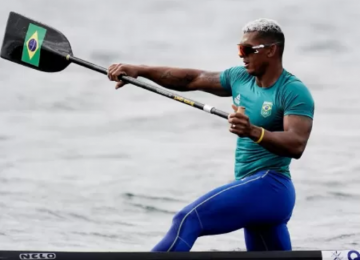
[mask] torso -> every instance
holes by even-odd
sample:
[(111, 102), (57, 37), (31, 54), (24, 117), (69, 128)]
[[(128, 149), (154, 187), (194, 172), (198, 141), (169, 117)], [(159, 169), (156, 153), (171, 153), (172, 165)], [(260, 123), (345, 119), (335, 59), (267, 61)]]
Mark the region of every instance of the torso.
[[(297, 80), (294, 76), (284, 70), (278, 80), (270, 87), (266, 88), (262, 88), (257, 85), (254, 77), (250, 76), (246, 77), (234, 82), (232, 86), (232, 91), (233, 101), (236, 106), (241, 106), (245, 107), (245, 113), (249, 118), (252, 124), (266, 129), (270, 131), (283, 131), (284, 108), (283, 101), (283, 90), (289, 83)], [(289, 165), (292, 158), (282, 157), (270, 152), (255, 142), (248, 138), (238, 138), (237, 142), (235, 168), (235, 178), (239, 179), (252, 174), (260, 170), (269, 169), (275, 170), (289, 177), (290, 177)]]

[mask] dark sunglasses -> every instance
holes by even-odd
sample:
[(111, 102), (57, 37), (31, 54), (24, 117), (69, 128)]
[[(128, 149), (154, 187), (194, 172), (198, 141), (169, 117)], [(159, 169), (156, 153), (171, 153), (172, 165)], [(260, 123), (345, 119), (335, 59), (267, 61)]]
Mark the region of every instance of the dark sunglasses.
[(259, 51), (258, 50), (263, 48), (272, 46), (273, 45), (280, 44), (280, 42), (274, 42), (276, 43), (266, 44), (262, 44), (254, 46), (249, 45), (237, 44), (238, 48), (238, 53), (241, 58), (242, 58), (249, 55), (253, 53), (259, 53)]

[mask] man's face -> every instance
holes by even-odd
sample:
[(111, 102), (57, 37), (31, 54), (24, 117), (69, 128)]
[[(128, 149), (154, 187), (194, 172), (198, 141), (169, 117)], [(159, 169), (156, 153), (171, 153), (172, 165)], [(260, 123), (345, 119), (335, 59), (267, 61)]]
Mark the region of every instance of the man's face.
[(243, 36), (239, 46), (239, 55), (243, 59), (245, 68), (250, 75), (257, 76), (262, 75), (265, 71), (269, 63), (269, 48), (261, 48), (256, 50), (257, 53), (248, 53), (255, 51), (250, 48), (256, 46), (267, 43), (263, 41), (262, 42), (260, 37), (258, 37), (258, 32), (252, 32), (250, 33), (245, 33)]

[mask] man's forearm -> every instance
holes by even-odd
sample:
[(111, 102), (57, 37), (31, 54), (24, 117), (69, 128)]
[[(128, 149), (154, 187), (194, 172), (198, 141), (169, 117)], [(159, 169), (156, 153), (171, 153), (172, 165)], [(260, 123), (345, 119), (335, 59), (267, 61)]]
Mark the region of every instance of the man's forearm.
[(139, 66), (139, 76), (146, 78), (158, 84), (167, 88), (179, 91), (184, 91), (197, 90), (195, 84), (193, 84), (196, 79), (200, 76), (203, 71), (202, 70), (192, 69), (167, 67), (145, 66)]
[[(288, 157), (298, 159), (300, 158), (304, 150), (306, 143), (301, 137), (292, 132), (283, 131), (279, 132), (271, 132), (265, 130), (264, 133), (263, 138), (259, 144), (269, 151), (280, 156)], [(256, 142), (261, 137), (262, 129), (259, 127), (254, 126), (251, 132), (250, 138)]]

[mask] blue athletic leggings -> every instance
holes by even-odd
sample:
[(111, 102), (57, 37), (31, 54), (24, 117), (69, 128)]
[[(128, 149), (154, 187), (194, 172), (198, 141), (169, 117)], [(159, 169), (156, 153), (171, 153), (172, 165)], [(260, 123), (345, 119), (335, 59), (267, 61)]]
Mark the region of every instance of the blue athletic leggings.
[(290, 236), (287, 227), (287, 223), (291, 217), (295, 202), (295, 191), (291, 179), (278, 173), (271, 171), (261, 171), (249, 177), (228, 184), (217, 188), (204, 195), (177, 213), (173, 219), (172, 225), (165, 236), (151, 251), (190, 251), (197, 238), (203, 236), (221, 234), (227, 233), (244, 228), (247, 251), (292, 250)]

